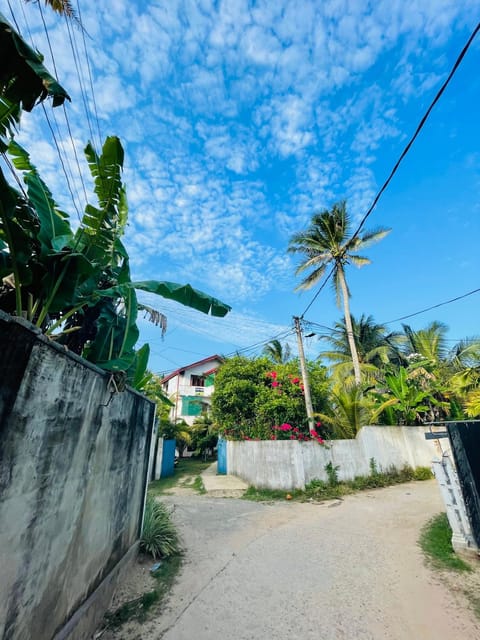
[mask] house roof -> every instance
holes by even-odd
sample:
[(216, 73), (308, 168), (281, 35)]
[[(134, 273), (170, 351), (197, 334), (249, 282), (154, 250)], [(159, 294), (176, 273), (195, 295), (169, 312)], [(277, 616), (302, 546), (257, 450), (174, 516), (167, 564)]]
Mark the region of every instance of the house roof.
[[(191, 368), (197, 367), (206, 364), (215, 360), (217, 360), (222, 363), (224, 359), (218, 355), (214, 355), (199, 361), (190, 364), (180, 368), (172, 372), (161, 380), (162, 384)], [(206, 375), (210, 374), (218, 368), (216, 367), (203, 373)]]

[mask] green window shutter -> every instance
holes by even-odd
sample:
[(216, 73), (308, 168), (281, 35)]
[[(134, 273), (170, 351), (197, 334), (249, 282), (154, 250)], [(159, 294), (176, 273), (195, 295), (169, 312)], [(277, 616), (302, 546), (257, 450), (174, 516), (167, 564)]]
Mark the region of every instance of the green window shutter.
[(183, 396), (182, 399), (182, 415), (187, 416), (196, 416), (201, 415), (202, 411), (202, 404), (197, 397), (193, 396)]
[(208, 387), (213, 386), (214, 384), (215, 378), (215, 374), (209, 374), (205, 379), (205, 386)]

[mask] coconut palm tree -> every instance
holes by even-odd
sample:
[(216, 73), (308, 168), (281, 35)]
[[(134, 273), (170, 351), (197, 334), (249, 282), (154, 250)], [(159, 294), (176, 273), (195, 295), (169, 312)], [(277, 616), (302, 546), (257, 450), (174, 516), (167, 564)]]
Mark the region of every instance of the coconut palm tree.
[[(44, 0), (46, 5), (50, 6), (54, 11), (58, 13), (66, 16), (72, 18), (76, 17), (72, 2), (69, 0)], [(24, 0), (27, 2), (31, 2), (33, 0)]]
[(388, 234), (390, 230), (381, 228), (361, 234), (351, 234), (351, 219), (347, 212), (345, 200), (334, 205), (331, 209), (313, 215), (310, 226), (306, 230), (293, 235), (290, 241), (288, 251), (292, 253), (299, 253), (305, 255), (305, 260), (296, 268), (296, 275), (309, 271), (296, 289), (308, 289), (315, 285), (321, 280), (330, 265), (333, 271), (333, 283), (338, 305), (343, 301), (344, 318), (353, 365), (355, 380), (357, 386), (361, 381), (360, 364), (355, 343), (351, 319), (349, 301), (350, 295), (345, 276), (345, 268), (348, 263), (360, 267), (370, 263), (369, 259), (364, 256), (358, 255), (359, 251), (380, 240)]
[[(403, 335), (393, 332), (387, 333), (385, 326), (376, 323), (371, 315), (362, 314), (359, 320), (351, 315), (352, 327), (361, 371), (368, 376), (375, 378), (379, 372), (386, 364), (397, 360), (396, 353)], [(352, 373), (352, 359), (348, 339), (346, 323), (342, 321), (335, 323), (332, 334), (323, 338), (331, 345), (331, 349), (321, 352), (320, 356), (333, 362), (333, 372), (343, 378), (348, 378)]]
[(286, 342), (284, 346), (280, 341), (275, 339), (271, 341), (265, 346), (262, 353), (276, 364), (283, 364), (287, 362), (291, 357), (291, 351), (290, 346)]

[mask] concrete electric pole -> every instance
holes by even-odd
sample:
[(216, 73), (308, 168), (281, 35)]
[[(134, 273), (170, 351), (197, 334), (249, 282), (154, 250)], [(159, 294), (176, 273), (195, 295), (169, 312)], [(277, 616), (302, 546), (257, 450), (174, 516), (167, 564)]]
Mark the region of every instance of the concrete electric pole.
[(311, 400), (310, 387), (304, 352), (301, 325), (299, 317), (293, 317), (297, 337), (298, 349), (302, 377), (303, 379), (305, 403), (309, 427), (310, 431), (314, 429), (314, 422), (313, 409)]

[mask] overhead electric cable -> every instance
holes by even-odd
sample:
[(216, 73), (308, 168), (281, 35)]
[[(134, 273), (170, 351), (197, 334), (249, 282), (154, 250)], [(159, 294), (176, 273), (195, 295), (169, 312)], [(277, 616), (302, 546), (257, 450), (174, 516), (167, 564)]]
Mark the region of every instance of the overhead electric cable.
[[(99, 139), (99, 150), (102, 145), (102, 138), (95, 95), (90, 60), (86, 44), (85, 31), (83, 26), (81, 31), (82, 35), (85, 56), (86, 60), (90, 86), (92, 97), (95, 117)], [(80, 24), (82, 25), (82, 17), (80, 5), (80, 0), (77, 0), (77, 7)]]
[(12, 19), (16, 27), (18, 32), (20, 32), (20, 29), (18, 24), (16, 20), (16, 18), (11, 5), (10, 0), (7, 0)]
[[(366, 221), (376, 206), (381, 196), (384, 192), (395, 174), (404, 158), (407, 154), (421, 131), (434, 107), (444, 92), (454, 75), (476, 36), (480, 30), (480, 22), (477, 24), (456, 60), (449, 74), (432, 101), (417, 127), (412, 137), (411, 137), (384, 183), (376, 195), (371, 205), (361, 220), (356, 230), (350, 239), (351, 241), (358, 236)], [(302, 319), (325, 286), (334, 271), (332, 270), (300, 317)]]
[(42, 101), (42, 106), (48, 126), (50, 130), (57, 152), (66, 180), (68, 189), (79, 221), (81, 220), (81, 216), (80, 211), (78, 207), (68, 175), (66, 167), (61, 150), (60, 149), (59, 143), (57, 140), (55, 132), (51, 123), (45, 106)]
[(431, 306), (410, 314), (391, 320), (380, 323), (383, 324), (389, 324), (401, 321), (421, 314), (439, 307), (455, 302), (459, 300), (470, 296), (476, 293), (480, 292), (480, 288), (478, 288), (464, 294), (440, 303)]
[[(75, 145), (65, 104), (63, 102), (63, 111), (70, 139), (82, 186), (85, 198), (85, 205), (88, 201), (87, 191), (86, 189)], [(37, 2), (47, 41), (56, 78), (58, 79), (59, 77), (52, 46), (47, 27), (42, 7), (41, 2)], [(61, 163), (68, 181), (65, 166), (62, 159)], [(59, 150), (58, 144), (56, 141), (57, 150)], [(52, 133), (53, 129), (49, 123)], [(44, 106), (44, 113), (47, 113)], [(74, 202), (75, 208), (77, 208), (75, 204)], [(78, 208), (77, 211), (77, 216), (78, 215)]]
[(386, 189), (399, 167), (405, 156), (406, 156), (427, 120), (434, 107), (444, 92), (454, 75), (477, 34), (480, 30), (480, 22), (477, 24), (456, 60), (450, 72), (423, 116), (414, 133), (403, 150), (399, 158), (395, 164), (388, 177), (376, 195), (370, 207), (362, 218), (358, 227), (351, 239), (353, 239), (357, 237), (365, 223), (377, 204), (381, 196)]
[(79, 64), (79, 57), (77, 44), (72, 32), (72, 28), (70, 24), (70, 19), (65, 14), (65, 22), (66, 26), (75, 67), (77, 76), (79, 81), (80, 90), (88, 127), (90, 133), (92, 144), (94, 144), (94, 137), (89, 108), (88, 107), (87, 96), (82, 77)]
[(325, 287), (329, 280), (333, 274), (335, 269), (335, 267), (333, 267), (330, 272), (327, 276), (309, 304), (307, 306), (303, 312), (300, 317), (302, 321), (306, 313), (311, 307), (321, 292)]

